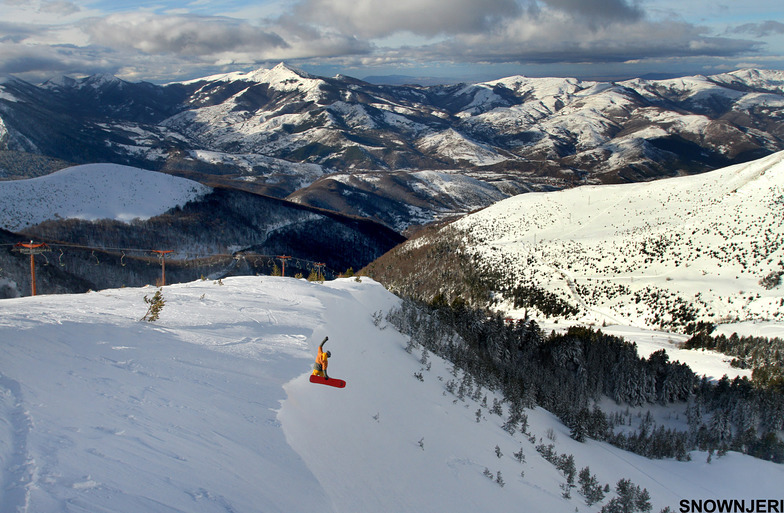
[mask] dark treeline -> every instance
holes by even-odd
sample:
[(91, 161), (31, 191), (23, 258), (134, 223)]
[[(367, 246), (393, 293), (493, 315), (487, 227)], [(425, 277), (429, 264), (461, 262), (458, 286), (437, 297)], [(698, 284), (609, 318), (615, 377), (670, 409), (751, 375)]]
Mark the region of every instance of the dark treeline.
[(784, 393), (784, 340), (749, 336), (739, 337), (735, 332), (729, 337), (724, 335), (712, 336), (704, 332), (697, 334), (684, 343), (684, 347), (688, 349), (705, 349), (714, 350), (735, 357), (731, 363), (736, 367), (753, 369), (752, 380), (756, 386), (774, 389), (780, 393)]
[(255, 274), (273, 274), (275, 266), (283, 265), (273, 256), (284, 255), (293, 257), (286, 263), (286, 276), (293, 276), (298, 273), (308, 276), (317, 261), (332, 275), (350, 268), (360, 269), (402, 241), (403, 237), (387, 228), (365, 220), (351, 218), (241, 191), (218, 187), (204, 197), (145, 220), (136, 219), (127, 223), (114, 220), (53, 219), (28, 228), (21, 234), (0, 230), (0, 298), (29, 294), (30, 287), (29, 257), (13, 250), (15, 243), (31, 240), (47, 243), (53, 251), (36, 256), (38, 293), (74, 293), (116, 287), (154, 285), (161, 274), (161, 265), (152, 250), (172, 250), (166, 261), (166, 284), (196, 280), (203, 276), (216, 277)]
[[(697, 449), (720, 452), (734, 450), (778, 462), (784, 462), (784, 445), (774, 433), (784, 428), (784, 395), (772, 389), (756, 387), (749, 379), (721, 380), (716, 384), (699, 377), (685, 364), (670, 361), (664, 349), (645, 358), (638, 357), (636, 345), (617, 337), (587, 328), (571, 328), (566, 333), (545, 335), (533, 320), (508, 323), (499, 315), (467, 308), (458, 301), (450, 305), (404, 301), (400, 309), (389, 313), (388, 320), (415, 343), (444, 358), (472, 376), (477, 383), (492, 390), (499, 390), (515, 409), (540, 406), (557, 415), (571, 430), (573, 438), (579, 440), (589, 437), (606, 441), (649, 457), (686, 459), (690, 450)], [(679, 404), (686, 407), (688, 429), (679, 431), (670, 427), (656, 426), (652, 419), (644, 418), (636, 430), (617, 429), (618, 417), (600, 410), (597, 404), (605, 395), (623, 406), (638, 407), (648, 404)]]

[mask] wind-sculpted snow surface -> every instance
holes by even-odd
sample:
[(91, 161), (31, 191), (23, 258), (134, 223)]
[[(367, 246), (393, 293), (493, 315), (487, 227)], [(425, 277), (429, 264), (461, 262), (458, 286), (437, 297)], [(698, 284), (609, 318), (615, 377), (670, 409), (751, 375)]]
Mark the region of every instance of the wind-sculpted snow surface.
[[(649, 491), (654, 512), (688, 499), (763, 499), (779, 497), (783, 467), (731, 452), (706, 464), (706, 453), (694, 452), (692, 462), (651, 461), (593, 440), (578, 444), (555, 418), (541, 409), (528, 410), (528, 435), (506, 433), (501, 427), (505, 420), (487, 407), (500, 397), (479, 387), (462, 399), (448, 392), (449, 381), (463, 378), (441, 359), (416, 350), (405, 352), (407, 340), (384, 320), (384, 316), (399, 300), (370, 279), (314, 283), (290, 278), (243, 277), (162, 287), (165, 304), (156, 323), (140, 321), (153, 288), (127, 288), (76, 295), (40, 296), (0, 301), (0, 505), (8, 512), (110, 511), (114, 513), (228, 512), (436, 512), (473, 513), (487, 510), (592, 511), (576, 488), (564, 499), (564, 476), (538, 453), (534, 446), (549, 443), (558, 454), (572, 454), (578, 469), (588, 466), (603, 486), (627, 479)], [(330, 374), (349, 381), (343, 390), (307, 383), (317, 344), (329, 335)]]

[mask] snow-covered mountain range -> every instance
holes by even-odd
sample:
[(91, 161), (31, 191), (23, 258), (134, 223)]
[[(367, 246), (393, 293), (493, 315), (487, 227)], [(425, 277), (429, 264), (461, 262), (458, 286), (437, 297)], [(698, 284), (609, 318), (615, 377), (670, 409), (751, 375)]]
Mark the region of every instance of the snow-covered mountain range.
[[(448, 391), (448, 381), (461, 378), (461, 372), (437, 356), (405, 351), (408, 340), (382, 317), (400, 301), (373, 280), (340, 280), (319, 284), (291, 278), (237, 277), (218, 282), (207, 280), (162, 288), (166, 302), (156, 322), (141, 322), (152, 288), (124, 288), (77, 295), (43, 296), (3, 300), (0, 322), (0, 510), (11, 512), (111, 511), (115, 513), (310, 512), (374, 511), (380, 513), (508, 510), (596, 512), (616, 497), (616, 485), (622, 478), (649, 493), (649, 511), (716, 508), (719, 500), (754, 502), (779, 501), (784, 466), (730, 451), (724, 457), (693, 450), (690, 461), (651, 460), (595, 440), (573, 441), (567, 428), (543, 408), (526, 409), (526, 432), (503, 430), (510, 405), (501, 404), (501, 415), (490, 411), (499, 393), (476, 386), (483, 399), (459, 398)], [(577, 481), (570, 487), (564, 474), (536, 448), (550, 445), (550, 455), (571, 456), (576, 471), (587, 468), (598, 486), (610, 485), (603, 499), (589, 507)], [(330, 374), (348, 380), (345, 390), (307, 383), (316, 346), (329, 335)], [(647, 410), (673, 424), (685, 425), (684, 404), (633, 408), (628, 418), (638, 423)], [(718, 360), (708, 352), (699, 352), (694, 366)]]
[[(482, 196), (484, 204), (515, 193), (595, 183), (637, 182), (682, 173), (696, 173), (758, 158), (784, 148), (782, 117), (784, 102), (784, 71), (753, 70), (659, 81), (592, 82), (573, 79), (512, 77), (483, 83), (442, 86), (383, 86), (347, 77), (317, 77), (284, 65), (248, 73), (232, 73), (163, 86), (127, 82), (108, 76), (54, 80), (38, 86), (9, 78), (0, 83), (0, 145), (17, 159), (1, 159), (6, 176), (34, 173), (41, 162), (32, 163), (24, 155), (41, 155), (74, 163), (111, 162), (188, 175), (202, 181), (219, 181), (302, 202), (371, 217), (402, 231), (409, 225), (475, 209), (477, 197)], [(455, 174), (475, 180), (477, 191), (445, 190), (439, 186)], [(374, 185), (391, 178), (398, 185), (391, 191)], [(416, 172), (440, 173), (439, 180), (423, 180)], [(395, 205), (391, 213), (377, 205)]]
[[(634, 184), (585, 186), (557, 192), (523, 194), (500, 202), (406, 243), (374, 264), (369, 271), (393, 289), (428, 300), (440, 293), (450, 301), (459, 296), (470, 297), (470, 282), (484, 281), (486, 295), (474, 295), (481, 304), (492, 305), (513, 317), (531, 316), (541, 321), (581, 322), (596, 325), (624, 325), (687, 332), (697, 329), (700, 323), (774, 322), (781, 326), (784, 320), (781, 278), (784, 272), (784, 151), (761, 159), (702, 174)], [(460, 253), (470, 270), (461, 275), (455, 268)], [(784, 336), (780, 328), (767, 336)], [(405, 263), (414, 258), (416, 267)]]

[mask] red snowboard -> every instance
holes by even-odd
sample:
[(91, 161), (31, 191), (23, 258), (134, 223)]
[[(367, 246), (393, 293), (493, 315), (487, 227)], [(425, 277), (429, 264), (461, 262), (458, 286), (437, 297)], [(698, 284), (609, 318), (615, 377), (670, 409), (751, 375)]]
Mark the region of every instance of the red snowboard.
[(328, 379), (328, 380), (323, 377), (316, 375), (310, 374), (310, 382), (314, 383), (327, 385), (339, 388), (343, 388), (346, 386), (346, 382), (344, 380), (333, 378)]

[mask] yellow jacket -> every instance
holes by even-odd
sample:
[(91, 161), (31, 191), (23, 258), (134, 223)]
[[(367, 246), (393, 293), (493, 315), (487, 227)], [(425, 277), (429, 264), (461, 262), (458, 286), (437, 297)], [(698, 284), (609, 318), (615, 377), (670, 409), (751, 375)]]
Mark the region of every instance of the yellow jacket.
[(318, 351), (316, 359), (316, 363), (320, 364), (322, 371), (326, 371), (328, 364), (328, 357), (326, 352), (322, 350), (321, 345), (318, 349)]
[(313, 374), (321, 376), (328, 378), (327, 370), (328, 364), (328, 360), (329, 354), (322, 349), (324, 345), (328, 339), (328, 337), (326, 337), (319, 346), (314, 368)]

